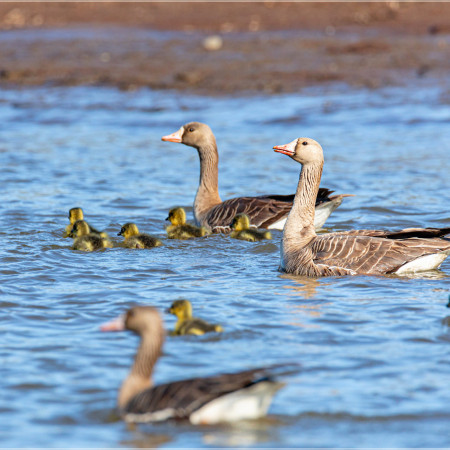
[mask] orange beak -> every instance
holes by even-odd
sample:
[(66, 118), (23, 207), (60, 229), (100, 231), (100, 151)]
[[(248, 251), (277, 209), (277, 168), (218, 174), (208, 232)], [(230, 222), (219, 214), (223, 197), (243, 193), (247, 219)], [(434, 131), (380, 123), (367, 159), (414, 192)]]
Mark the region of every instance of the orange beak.
[(123, 331), (126, 329), (125, 326), (125, 317), (126, 316), (122, 315), (115, 319), (100, 326), (100, 330), (103, 331)]
[(182, 143), (182, 137), (184, 130), (184, 129), (182, 126), (179, 130), (169, 135), (164, 136), (160, 139), (162, 139), (162, 141), (167, 141), (171, 142)]
[(286, 155), (291, 156), (295, 155), (295, 151), (297, 140), (296, 140), (284, 145), (279, 145), (272, 147), (275, 151)]

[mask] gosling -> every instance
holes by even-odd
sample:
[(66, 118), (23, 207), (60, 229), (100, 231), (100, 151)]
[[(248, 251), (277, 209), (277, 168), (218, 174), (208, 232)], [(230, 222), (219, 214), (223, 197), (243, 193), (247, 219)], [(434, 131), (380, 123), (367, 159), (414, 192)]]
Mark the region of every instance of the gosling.
[(208, 233), (204, 227), (197, 227), (193, 225), (186, 223), (186, 214), (184, 209), (181, 207), (170, 209), (167, 219), (172, 223), (166, 229), (168, 238), (173, 239), (186, 239), (205, 236)]
[(259, 241), (266, 239), (272, 239), (271, 233), (268, 231), (259, 231), (255, 229), (250, 229), (250, 224), (249, 217), (244, 214), (239, 214), (235, 216), (231, 225), (232, 230), (231, 235), (232, 238), (250, 241), (252, 242)]
[[(84, 216), (82, 208), (78, 207), (69, 209), (69, 217), (70, 224), (66, 226), (65, 230), (64, 237), (69, 237), (73, 227), (76, 221), (80, 220), (84, 220)], [(96, 234), (104, 238), (108, 239), (108, 236), (106, 232), (101, 232), (91, 226), (92, 225), (87, 224), (89, 228), (89, 233)]]
[(74, 242), (72, 248), (75, 250), (87, 251), (91, 251), (100, 249), (105, 248), (111, 248), (112, 246), (111, 242), (107, 238), (103, 237), (98, 234), (91, 232), (91, 227), (83, 220), (76, 220), (68, 236), (74, 238)]
[(130, 248), (138, 248), (140, 249), (157, 247), (162, 245), (162, 243), (159, 239), (149, 235), (145, 234), (139, 233), (138, 227), (133, 223), (126, 223), (121, 229), (117, 236), (124, 236), (125, 239), (124, 242), (125, 247)]
[(192, 317), (192, 304), (187, 300), (181, 299), (173, 302), (171, 306), (167, 311), (169, 313), (175, 315), (178, 319), (174, 330), (169, 335), (185, 335), (189, 334), (194, 335), (202, 335), (208, 332), (223, 332), (223, 328), (219, 325), (209, 323), (201, 319)]

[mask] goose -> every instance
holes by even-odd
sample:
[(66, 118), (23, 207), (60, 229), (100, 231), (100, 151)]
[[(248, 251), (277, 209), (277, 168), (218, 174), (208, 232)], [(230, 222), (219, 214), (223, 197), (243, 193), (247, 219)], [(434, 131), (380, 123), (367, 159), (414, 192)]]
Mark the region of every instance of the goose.
[[(294, 195), (266, 195), (254, 197), (240, 197), (227, 200), (222, 202), (218, 190), (218, 152), (215, 137), (208, 125), (197, 122), (191, 122), (181, 127), (178, 131), (162, 137), (163, 141), (182, 143), (197, 149), (200, 160), (200, 178), (199, 185), (194, 202), (194, 216), (196, 225), (203, 226), (210, 232), (231, 232), (230, 223), (237, 214), (244, 213), (248, 215), (252, 225), (258, 228), (265, 228), (282, 230), (288, 214), (292, 206)], [(331, 195), (333, 191), (321, 188), (316, 199), (316, 212), (315, 225), (317, 229), (321, 228), (329, 216), (342, 202), (343, 198), (349, 195)]]
[(178, 319), (174, 330), (169, 334), (174, 335), (185, 335), (187, 334), (202, 335), (208, 332), (223, 332), (223, 328), (219, 325), (209, 323), (201, 319), (192, 317), (192, 304), (187, 300), (181, 299), (173, 302), (171, 306), (167, 311), (169, 313), (175, 315)]
[(130, 309), (123, 315), (112, 321), (101, 326), (101, 331), (118, 331), (129, 330), (140, 336), (140, 344), (130, 373), (122, 384), (118, 397), (118, 408), (125, 420), (132, 422), (141, 422), (162, 421), (172, 419), (187, 419), (193, 424), (210, 424), (260, 418), (266, 414), (273, 396), (285, 384), (275, 380), (277, 370), (286, 370), (287, 366), (283, 365), (247, 370), (235, 373), (228, 373), (201, 378), (186, 379), (154, 386), (151, 378), (154, 366), (162, 352), (163, 343), (165, 334), (161, 318), (157, 310), (150, 306), (137, 306)]
[(319, 143), (309, 138), (299, 138), (287, 144), (273, 147), (275, 151), (289, 156), (302, 165), (294, 203), (285, 225), (282, 238), (280, 270), (289, 273), (311, 277), (368, 274), (403, 274), (436, 269), (450, 253), (450, 240), (442, 238), (450, 232), (450, 228), (411, 228), (393, 232), (381, 230), (356, 230), (320, 235), (316, 235), (314, 224), (314, 206), (324, 163), (323, 150)]
[(245, 214), (239, 214), (235, 216), (231, 225), (232, 232), (231, 233), (231, 237), (237, 239), (245, 240), (254, 242), (272, 238), (270, 231), (259, 231), (255, 229), (250, 229), (250, 222), (248, 216)]
[(124, 236), (125, 239), (124, 242), (125, 247), (132, 248), (140, 248), (140, 249), (157, 247), (162, 245), (162, 243), (159, 239), (154, 237), (147, 234), (140, 233), (138, 228), (136, 224), (132, 223), (127, 223), (122, 226), (118, 236)]
[[(70, 224), (66, 226), (65, 230), (64, 237), (69, 237), (70, 234), (72, 230), (74, 223), (79, 220), (84, 220), (84, 216), (82, 208), (78, 207), (74, 207), (69, 210), (69, 214), (68, 219), (69, 217)], [(95, 228), (88, 224), (90, 231), (88, 232), (95, 234), (96, 234), (104, 238), (108, 239), (108, 236), (106, 232), (101, 232), (96, 229)]]
[(106, 238), (99, 235), (101, 234), (92, 233), (91, 228), (88, 223), (83, 220), (77, 220), (74, 224), (68, 236), (74, 238), (72, 249), (76, 250), (87, 251), (92, 251), (104, 248), (111, 248), (112, 246), (111, 242)]
[(181, 207), (170, 209), (167, 219), (172, 223), (166, 229), (168, 238), (173, 239), (187, 239), (195, 237), (201, 237), (207, 234), (206, 228), (202, 227), (197, 227), (193, 225), (186, 223), (186, 214), (184, 209)]

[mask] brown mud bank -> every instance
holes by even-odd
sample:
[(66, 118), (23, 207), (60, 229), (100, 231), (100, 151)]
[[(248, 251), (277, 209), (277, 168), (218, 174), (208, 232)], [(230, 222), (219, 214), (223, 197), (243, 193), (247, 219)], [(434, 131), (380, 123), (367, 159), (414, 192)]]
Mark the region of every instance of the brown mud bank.
[(450, 57), (450, 3), (405, 3), (393, 2), (359, 3), (124, 3), (0, 3), (0, 86), (35, 85), (90, 85), (113, 86), (125, 89), (148, 87), (155, 89), (175, 89), (214, 95), (244, 92), (255, 93), (295, 92), (305, 87), (337, 82), (372, 88), (409, 83), (413, 80), (427, 79), (447, 85), (449, 81)]

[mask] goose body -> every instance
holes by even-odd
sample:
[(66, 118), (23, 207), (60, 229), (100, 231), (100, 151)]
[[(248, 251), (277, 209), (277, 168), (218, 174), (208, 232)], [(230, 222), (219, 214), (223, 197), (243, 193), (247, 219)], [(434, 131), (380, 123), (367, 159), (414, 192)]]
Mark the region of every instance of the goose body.
[(175, 315), (178, 319), (174, 330), (169, 334), (174, 335), (184, 335), (189, 334), (198, 335), (202, 335), (208, 332), (222, 332), (223, 328), (219, 325), (215, 324), (211, 324), (203, 320), (192, 316), (192, 304), (187, 300), (175, 300), (167, 311), (171, 314)]
[[(286, 218), (292, 206), (294, 195), (269, 195), (233, 198), (222, 202), (218, 190), (218, 152), (215, 138), (210, 128), (205, 124), (197, 122), (192, 122), (183, 126), (177, 131), (169, 135), (161, 137), (163, 141), (182, 143), (197, 149), (200, 160), (200, 181), (194, 203), (194, 216), (197, 225), (205, 227), (209, 232), (230, 232), (230, 225), (234, 217), (238, 214), (246, 214), (249, 218), (252, 226), (259, 228), (283, 229)], [(329, 215), (342, 203), (342, 199), (348, 195), (339, 195), (331, 196), (332, 191), (321, 189), (318, 193), (316, 204), (320, 211), (317, 215), (316, 229), (322, 227)]]
[(199, 227), (186, 223), (186, 214), (184, 208), (174, 208), (169, 211), (169, 214), (166, 220), (168, 220), (172, 223), (166, 228), (167, 234), (169, 239), (187, 239), (204, 236), (208, 233), (204, 227)]
[[(76, 221), (80, 220), (84, 220), (84, 214), (82, 208), (78, 207), (69, 209), (69, 219), (70, 223), (66, 226), (65, 230), (64, 237), (69, 237), (73, 227)], [(97, 235), (106, 239), (108, 239), (107, 233), (99, 231), (86, 222), (89, 228), (89, 233)]]
[(314, 227), (314, 202), (319, 186), (323, 165), (323, 150), (319, 143), (309, 138), (298, 138), (290, 143), (274, 147), (275, 151), (285, 154), (302, 164), (302, 168), (293, 207), (286, 222), (282, 240), (280, 269), (285, 272), (312, 277), (365, 274), (401, 274), (436, 269), (450, 253), (450, 240), (443, 237), (450, 232), (450, 228), (439, 229), (435, 228), (421, 228), (407, 229), (394, 232), (379, 230), (353, 230), (346, 232), (316, 235)]
[(106, 238), (97, 233), (92, 233), (89, 225), (83, 220), (77, 220), (74, 224), (69, 235), (70, 237), (74, 238), (74, 242), (72, 248), (75, 250), (88, 251), (92, 251), (104, 248), (111, 248), (112, 246), (111, 242)]
[(146, 249), (161, 246), (162, 243), (159, 239), (144, 233), (140, 233), (138, 227), (133, 223), (126, 223), (121, 229), (117, 236), (124, 236), (124, 246), (128, 248), (133, 248)]
[(231, 227), (232, 230), (231, 235), (232, 238), (254, 242), (272, 238), (270, 231), (259, 231), (256, 229), (250, 229), (250, 223), (249, 218), (244, 214), (238, 214), (233, 220)]
[(102, 326), (102, 331), (116, 331), (129, 330), (139, 335), (141, 342), (130, 373), (123, 383), (118, 396), (118, 407), (125, 420), (136, 422), (162, 421), (172, 419), (185, 419), (194, 424), (213, 424), (238, 420), (260, 418), (266, 414), (273, 396), (284, 384), (274, 380), (275, 372), (284, 366), (274, 366), (267, 368), (261, 368), (200, 378), (194, 378), (153, 386), (151, 379), (153, 367), (161, 353), (164, 337), (164, 331), (161, 318), (153, 307), (133, 307), (124, 315)]

